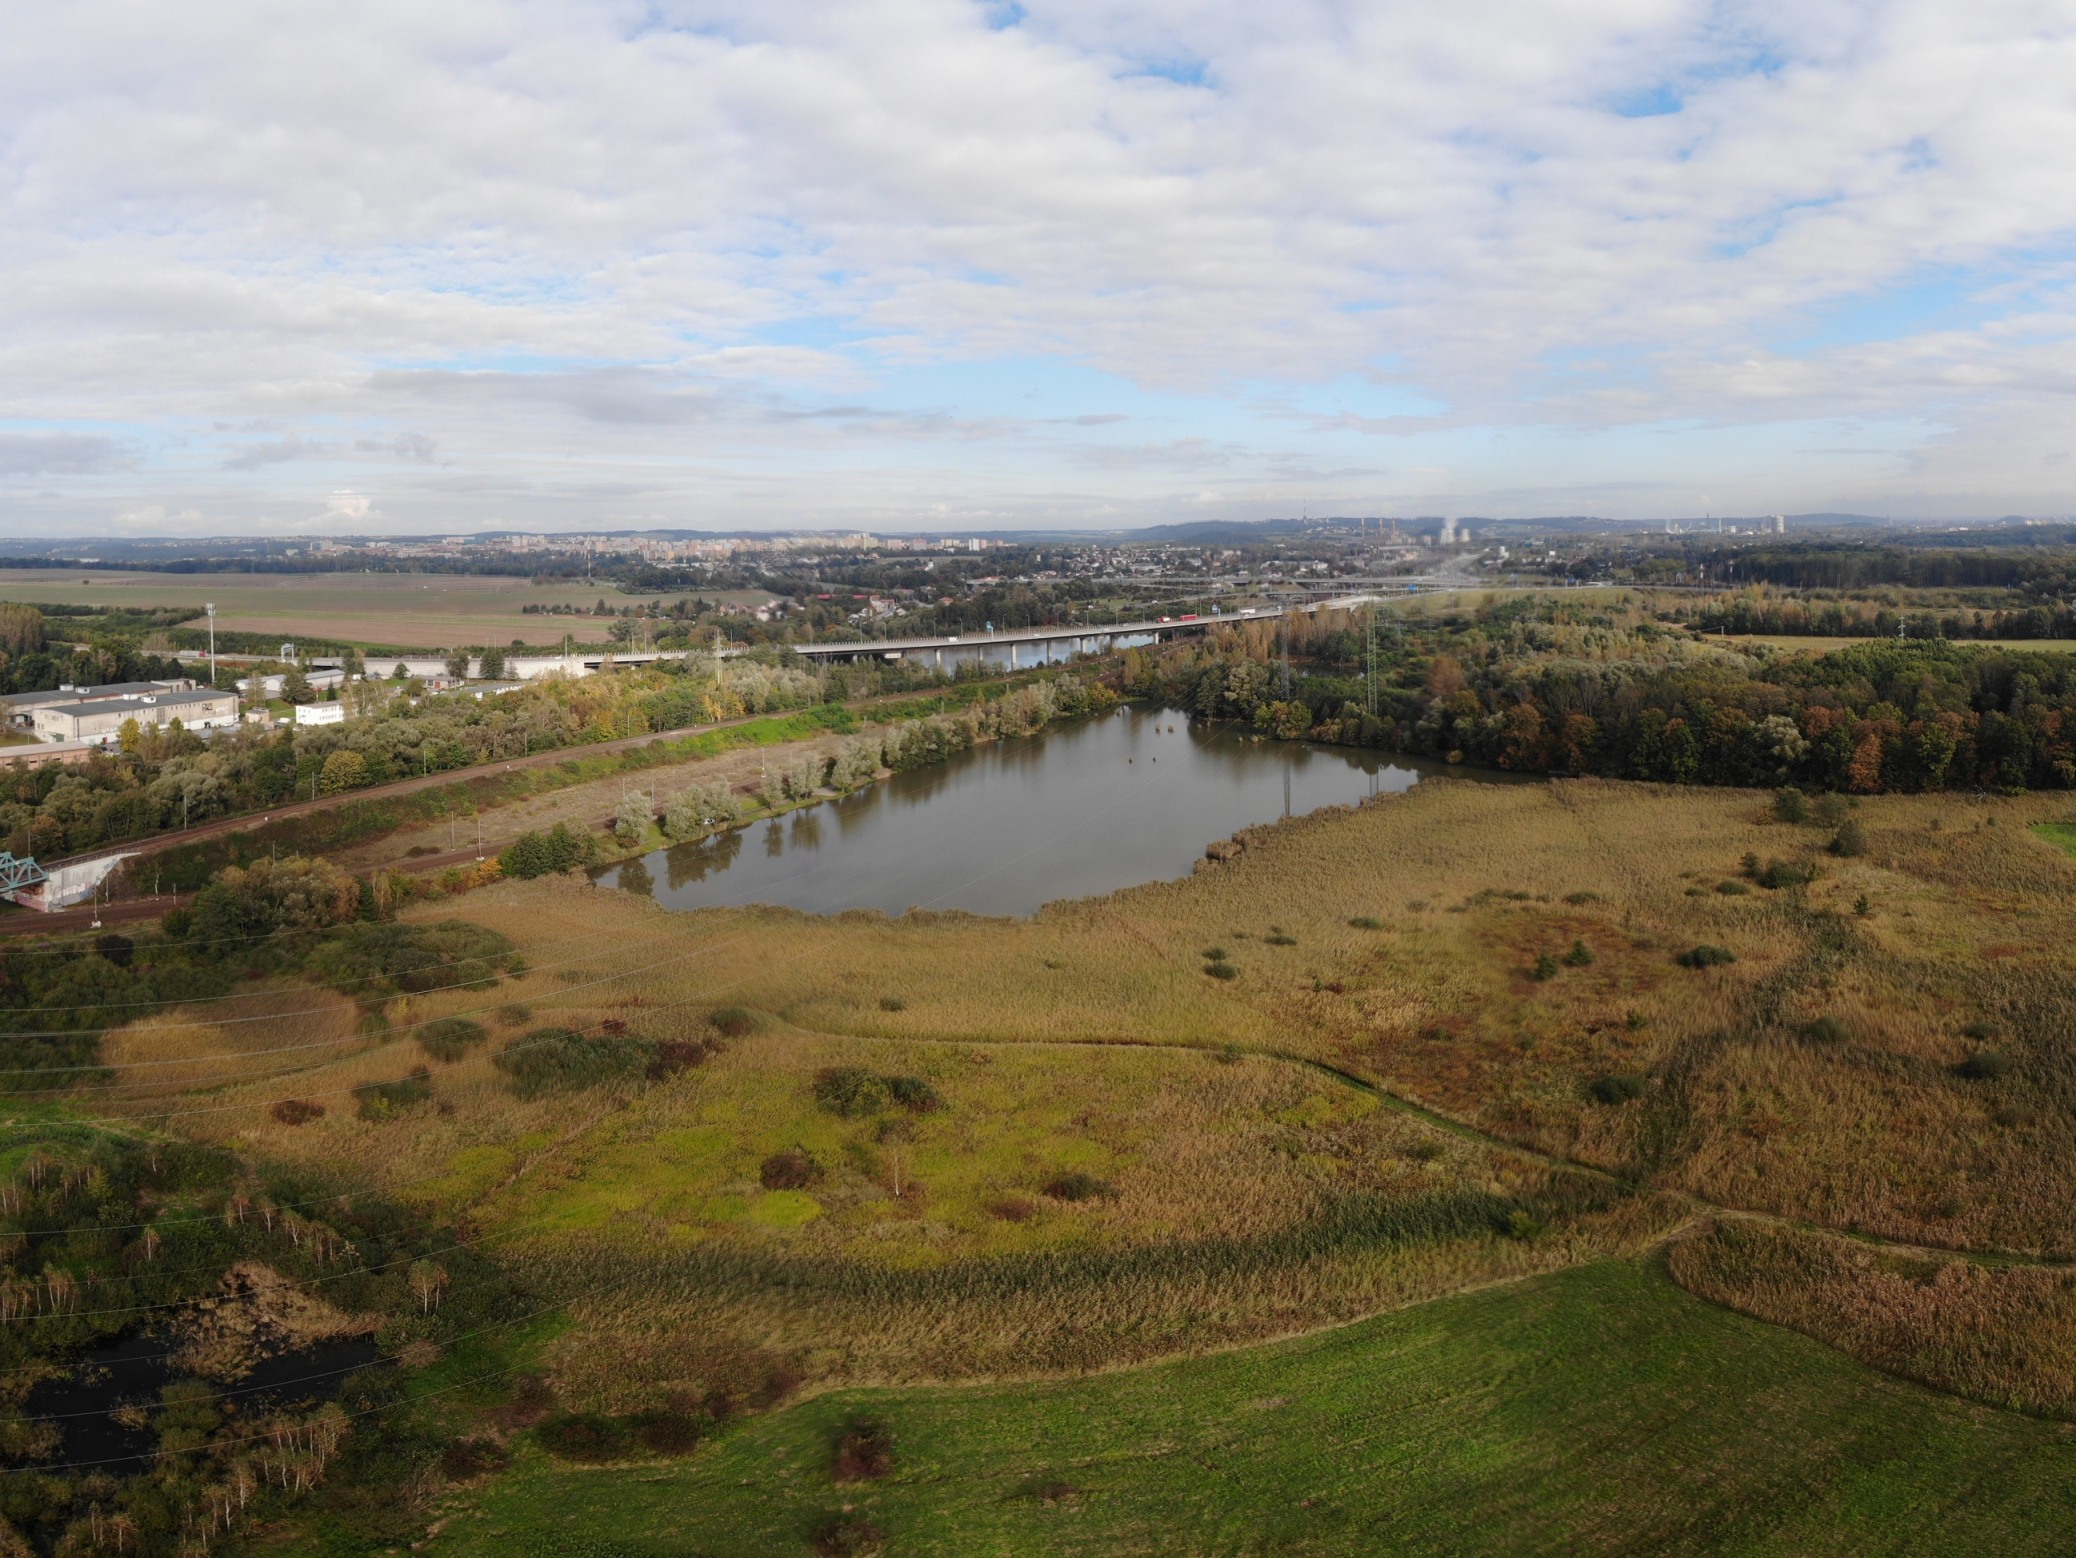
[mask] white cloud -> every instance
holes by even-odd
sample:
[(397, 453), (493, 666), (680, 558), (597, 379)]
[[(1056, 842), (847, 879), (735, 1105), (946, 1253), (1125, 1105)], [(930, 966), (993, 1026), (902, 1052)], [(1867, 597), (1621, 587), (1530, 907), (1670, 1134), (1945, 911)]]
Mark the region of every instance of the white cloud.
[[(477, 0), (295, 11), (225, 0), (170, 10), (82, 0), (15, 16), (0, 64), (0, 414), (100, 444), (53, 465), (0, 438), (0, 476), (62, 476), (114, 514), (199, 505), (231, 526), (320, 499), (347, 461), (394, 458), (378, 512), (396, 523), (594, 523), (615, 503), (702, 523), (980, 510), (1059, 521), (1198, 501), (1165, 481), (1212, 457), (1259, 512), (1294, 507), (1290, 471), (1327, 471), (1379, 504), (1431, 495), (1429, 477), (1533, 511), (1594, 491), (1627, 512), (1683, 503), (1680, 460), (1723, 471), (1716, 488), (1772, 507), (1882, 498), (1865, 461), (1794, 451), (1808, 423), (1879, 423), (1914, 504), (2069, 506), (2062, 409), (2076, 378), (2076, 315), (2067, 293), (2076, 220), (2076, 34), (2063, 4), (1870, 0), (1838, 7), (1662, 0), (1234, 4), (1036, 0), (1017, 21), (965, 0), (860, 0), (840, 6)], [(1071, 365), (1090, 388), (1026, 416), (1017, 389), (1041, 364)], [(1688, 425), (1680, 459), (1639, 455), (1638, 429)], [(1366, 379), (1381, 399), (1318, 406), (1306, 392)], [(1168, 409), (1113, 429), (1122, 391), (1136, 388)], [(215, 432), (262, 420), (266, 438)]]

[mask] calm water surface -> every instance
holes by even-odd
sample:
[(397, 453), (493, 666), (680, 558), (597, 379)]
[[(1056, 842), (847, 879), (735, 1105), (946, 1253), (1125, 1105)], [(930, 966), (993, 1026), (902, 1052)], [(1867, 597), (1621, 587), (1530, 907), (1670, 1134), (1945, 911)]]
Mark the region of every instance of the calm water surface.
[[(1261, 740), (1225, 725), (1193, 728), (1179, 710), (1132, 707), (1026, 739), (991, 743), (830, 802), (698, 842), (660, 850), (604, 872), (600, 882), (643, 893), (674, 909), (765, 903), (824, 913), (863, 907), (898, 914), (912, 907), (1023, 916), (1050, 900), (1100, 894), (1145, 881), (1187, 875), (1207, 844), (1246, 826), (1407, 788), (1445, 767), (1368, 751)], [(1510, 779), (1456, 769), (1457, 777)]]

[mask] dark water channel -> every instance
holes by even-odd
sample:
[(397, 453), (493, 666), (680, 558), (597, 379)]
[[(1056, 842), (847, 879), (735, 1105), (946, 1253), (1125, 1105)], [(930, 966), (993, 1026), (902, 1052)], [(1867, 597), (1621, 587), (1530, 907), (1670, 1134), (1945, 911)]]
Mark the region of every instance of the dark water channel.
[[(144, 1405), (155, 1418), (161, 1389), (177, 1376), (171, 1361), (177, 1342), (169, 1337), (140, 1333), (81, 1357), (67, 1376), (44, 1380), (30, 1392), (23, 1415), (55, 1422), (62, 1439), (48, 1463), (95, 1470), (121, 1478), (148, 1471), (158, 1435), (148, 1419), (133, 1428), (112, 1415), (125, 1406)], [(371, 1338), (344, 1338), (277, 1353), (260, 1359), (245, 1377), (219, 1389), (218, 1406), (233, 1418), (257, 1418), (291, 1404), (315, 1404), (337, 1396), (348, 1374), (380, 1361), (380, 1351)]]
[(897, 914), (913, 907), (1023, 916), (1052, 900), (1099, 894), (1149, 880), (1187, 875), (1207, 844), (1243, 827), (1408, 788), (1435, 773), (1486, 781), (1521, 781), (1371, 751), (1270, 741), (1228, 725), (1194, 725), (1178, 710), (1128, 707), (1105, 717), (1062, 725), (1034, 738), (991, 743), (832, 801), (705, 840), (660, 850), (601, 873), (600, 883), (647, 894), (674, 910), (765, 902), (823, 914), (862, 907)]

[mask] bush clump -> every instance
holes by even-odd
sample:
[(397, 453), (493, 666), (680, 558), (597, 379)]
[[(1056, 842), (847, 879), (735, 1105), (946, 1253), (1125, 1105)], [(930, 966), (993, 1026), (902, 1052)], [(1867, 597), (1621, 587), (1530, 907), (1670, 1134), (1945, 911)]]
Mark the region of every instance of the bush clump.
[(1851, 1036), (1844, 1023), (1835, 1017), (1826, 1015), (1815, 1019), (1803, 1026), (1803, 1037), (1812, 1042), (1833, 1045), (1847, 1043)]
[(1675, 956), (1675, 962), (1682, 966), (1695, 969), (1703, 969), (1731, 964), (1736, 961), (1735, 954), (1723, 947), (1711, 944), (1701, 944)]
[(1954, 1068), (1957, 1075), (1969, 1080), (1992, 1080), (2006, 1075), (2012, 1070), (2012, 1063), (2009, 1057), (1999, 1052), (1984, 1050), (1970, 1055)]
[(1554, 955), (1546, 951), (1539, 955), (1529, 971), (1530, 977), (1539, 982), (1547, 981), (1555, 977), (1559, 970), (1560, 964)]
[(324, 1116), (327, 1112), (324, 1104), (312, 1100), (282, 1099), (271, 1105), (270, 1114), (277, 1122), (293, 1127), (308, 1123)]
[(513, 1093), (527, 1101), (549, 1092), (574, 1091), (646, 1075), (658, 1048), (652, 1041), (633, 1035), (589, 1038), (565, 1027), (550, 1027), (533, 1030), (494, 1056), (493, 1065), (508, 1077)]
[(1833, 854), (1842, 857), (1855, 857), (1863, 855), (1866, 850), (1865, 837), (1860, 825), (1856, 820), (1849, 818), (1840, 824), (1829, 846)]
[(1716, 893), (1725, 896), (1743, 896), (1749, 894), (1749, 889), (1745, 883), (1739, 881), (1726, 879), (1718, 883), (1714, 889)]
[(364, 1120), (380, 1122), (431, 1097), (430, 1070), (420, 1065), (404, 1078), (395, 1081), (364, 1084), (354, 1089), (359, 1117)]
[(1203, 971), (1207, 976), (1221, 980), (1231, 980), (1237, 977), (1238, 971), (1233, 964), (1223, 961), (1213, 961), (1206, 964)]
[(824, 1179), (824, 1170), (818, 1161), (804, 1148), (796, 1147), (773, 1154), (765, 1159), (760, 1168), (759, 1180), (765, 1189), (774, 1191), (806, 1189)]
[(1575, 967), (1590, 966), (1595, 960), (1594, 952), (1580, 939), (1575, 939), (1571, 948), (1561, 960), (1566, 966)]
[(479, 1024), (467, 1019), (452, 1017), (432, 1022), (418, 1032), (418, 1040), (425, 1052), (436, 1061), (451, 1063), (462, 1059), (469, 1049), (487, 1039), (488, 1031)]
[(1377, 917), (1365, 915), (1352, 917), (1348, 923), (1353, 928), (1368, 930), (1380, 930), (1384, 928), (1383, 922)]
[(913, 1113), (933, 1113), (943, 1108), (943, 1100), (928, 1081), (920, 1077), (904, 1075), (887, 1078), (886, 1083), (889, 1095), (896, 1104)]
[(433, 923), (359, 922), (337, 932), (311, 952), (304, 964), (305, 974), (365, 1003), (395, 994), (411, 994), (455, 988), (476, 990), (489, 988), (517, 962), (512, 942), (498, 932), (465, 921), (452, 920)]
[(526, 879), (562, 872), (593, 863), (597, 855), (596, 841), (587, 833), (574, 830), (565, 822), (559, 822), (545, 832), (527, 831), (498, 855), (501, 872), (507, 877)]
[(1642, 1096), (1646, 1090), (1646, 1082), (1642, 1076), (1634, 1074), (1610, 1074), (1597, 1078), (1589, 1084), (1588, 1091), (1595, 1101), (1608, 1105), (1618, 1105), (1630, 1102)]
[(536, 1431), (539, 1442), (548, 1453), (560, 1459), (582, 1463), (596, 1464), (614, 1459), (624, 1451), (625, 1441), (622, 1426), (611, 1418), (593, 1414), (560, 1414), (541, 1424)]
[(1046, 1195), (1056, 1200), (1078, 1203), (1114, 1195), (1114, 1187), (1108, 1182), (1082, 1171), (1068, 1171), (1055, 1176), (1047, 1182), (1043, 1188)]
[(894, 1467), (894, 1437), (887, 1425), (871, 1420), (858, 1420), (846, 1425), (839, 1433), (835, 1444), (833, 1474), (838, 1481), (851, 1482), (880, 1480), (891, 1474)]
[(636, 1439), (644, 1449), (658, 1455), (674, 1457), (692, 1454), (701, 1441), (703, 1426), (699, 1419), (683, 1412), (658, 1411), (638, 1414), (628, 1420)]
[(716, 1010), (709, 1015), (708, 1021), (715, 1031), (728, 1038), (739, 1038), (747, 1036), (754, 1028), (754, 1017), (747, 1009), (740, 1007), (724, 1007)]
[(1804, 885), (1815, 879), (1816, 872), (1813, 865), (1800, 865), (1775, 859), (1768, 861), (1764, 867), (1755, 873), (1755, 879), (1760, 886), (1772, 890)]
[(1808, 820), (1809, 810), (1807, 799), (1799, 789), (1792, 787), (1784, 787), (1775, 793), (1772, 810), (1777, 821), (1800, 825)]
[(1277, 932), (1263, 937), (1265, 944), (1277, 946), (1293, 946), (1297, 944), (1296, 938), (1281, 932)]
[(885, 1079), (865, 1067), (848, 1066), (822, 1069), (815, 1078), (813, 1090), (817, 1106), (842, 1118), (857, 1118), (876, 1114), (888, 1106), (889, 1094)]
[(898, 996), (883, 996), (879, 1001), (880, 1010), (892, 1013), (905, 1010), (907, 1005), (906, 1000)]

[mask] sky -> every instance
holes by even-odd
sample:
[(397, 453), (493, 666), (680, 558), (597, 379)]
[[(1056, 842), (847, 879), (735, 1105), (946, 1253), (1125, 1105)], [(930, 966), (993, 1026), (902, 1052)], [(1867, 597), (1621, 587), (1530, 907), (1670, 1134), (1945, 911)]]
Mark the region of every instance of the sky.
[(1685, 516), (1838, 510), (1921, 519), (2076, 511), (2076, 9), (2068, 1), (1294, 0), (845, 0), (841, 1), (371, 0), (324, 8), (247, 0), (74, 0), (13, 9), (0, 44), (0, 535), (71, 536), (855, 527), (882, 530), (1093, 528), (1309, 514)]

